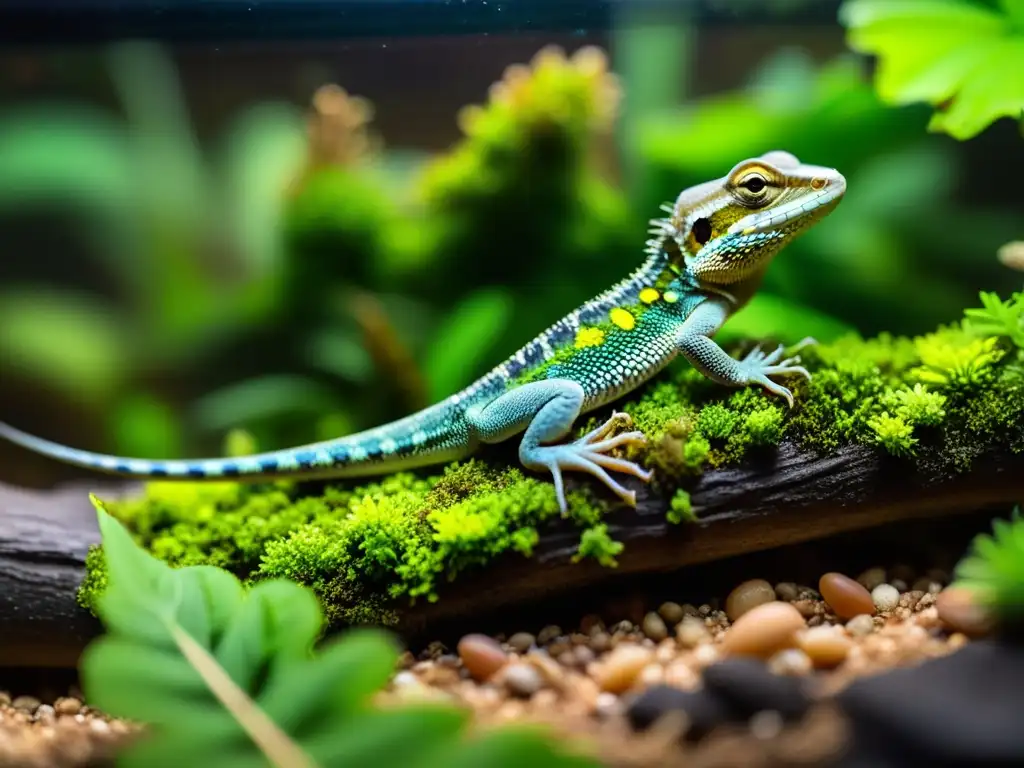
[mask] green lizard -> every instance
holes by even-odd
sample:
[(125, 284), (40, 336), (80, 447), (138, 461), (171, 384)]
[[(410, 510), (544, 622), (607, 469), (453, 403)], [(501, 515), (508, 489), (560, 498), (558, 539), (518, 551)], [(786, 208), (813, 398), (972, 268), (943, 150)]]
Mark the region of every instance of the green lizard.
[[(610, 403), (652, 377), (680, 353), (709, 378), (726, 386), (758, 385), (793, 404), (792, 392), (770, 377), (793, 374), (811, 377), (796, 356), (784, 360), (782, 346), (767, 354), (758, 347), (740, 361), (732, 358), (710, 338), (755, 292), (768, 265), (780, 249), (834, 209), (845, 193), (846, 179), (835, 169), (803, 164), (790, 153), (776, 151), (738, 163), (726, 176), (684, 190), (672, 205), (662, 206), (668, 217), (653, 220), (644, 263), (620, 282), (565, 316), (487, 374), (458, 393), (415, 414), (357, 434), (303, 446), (243, 457), (196, 460), (141, 460), (86, 452), (41, 439), (0, 422), (0, 435), (24, 447), (69, 463), (123, 476), (192, 479), (236, 478), (257, 481), (284, 475), (303, 479), (358, 477), (446, 462), (467, 456), (481, 444), (501, 442), (522, 433), (518, 455), (524, 468), (551, 473), (563, 516), (567, 514), (562, 472), (575, 471), (592, 474), (625, 501), (635, 505), (635, 495), (608, 474), (609, 470), (649, 481), (650, 473), (633, 462), (608, 454), (619, 446), (644, 443), (641, 432), (612, 433), (631, 425), (627, 415), (615, 412), (602, 425), (574, 442), (560, 443), (580, 415)], [(792, 350), (814, 343), (809, 337)]]

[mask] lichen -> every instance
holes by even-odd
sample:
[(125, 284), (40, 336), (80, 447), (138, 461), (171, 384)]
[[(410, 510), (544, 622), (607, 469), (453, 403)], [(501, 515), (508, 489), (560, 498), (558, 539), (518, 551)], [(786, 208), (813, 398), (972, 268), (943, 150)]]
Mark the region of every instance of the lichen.
[[(235, 483), (150, 483), (140, 497), (110, 502), (109, 509), (144, 547), (172, 565), (217, 564), (250, 582), (270, 577), (288, 577), (314, 588), (333, 623), (395, 622), (400, 608), (418, 599), (437, 600), (448, 582), (502, 559), (531, 557), (544, 528), (560, 519), (551, 479), (491, 459), (475, 458), (426, 473), (400, 473), (357, 485), (340, 483), (318, 489), (284, 482), (248, 486)], [(666, 518), (676, 524), (694, 520), (687, 484), (706, 469), (765, 459), (784, 441), (802, 450), (827, 454), (847, 445), (872, 446), (912, 468), (961, 473), (992, 451), (1024, 452), (1024, 353), (1009, 321), (995, 325), (1001, 334), (981, 337), (969, 319), (913, 340), (882, 335), (869, 340), (851, 336), (800, 353), (813, 379), (789, 378), (797, 402), (791, 411), (780, 399), (754, 386), (731, 390), (711, 382), (680, 360), (621, 405), (649, 440), (647, 448), (622, 448), (622, 453), (655, 469), (654, 489), (670, 500)], [(610, 568), (625, 549), (611, 539), (603, 517), (615, 500), (610, 491), (582, 475), (568, 496), (571, 521), (581, 530), (576, 560), (593, 559)], [(101, 550), (91, 551), (79, 600), (90, 607), (105, 583)], [(576, 433), (591, 429), (608, 415), (600, 412), (579, 420)]]

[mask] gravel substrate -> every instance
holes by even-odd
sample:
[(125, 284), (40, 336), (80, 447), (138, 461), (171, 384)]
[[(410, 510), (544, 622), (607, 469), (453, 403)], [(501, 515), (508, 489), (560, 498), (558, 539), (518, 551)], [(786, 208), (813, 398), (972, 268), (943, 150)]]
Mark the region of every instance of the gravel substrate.
[[(824, 574), (814, 587), (752, 579), (737, 586), (724, 600), (698, 605), (668, 602), (648, 606), (637, 600), (625, 608), (584, 616), (570, 626), (527, 627), (506, 636), (464, 635), (452, 649), (435, 642), (417, 655), (407, 652), (388, 689), (378, 695), (383, 706), (424, 699), (453, 702), (471, 708), (480, 727), (515, 722), (539, 722), (613, 766), (766, 766), (835, 764), (850, 742), (853, 726), (841, 707), (843, 692), (859, 679), (948, 655), (988, 631), (983, 621), (955, 591), (946, 589), (946, 573), (873, 568), (854, 578), (838, 573)], [(133, 726), (90, 709), (77, 697), (63, 697), (51, 702), (0, 692), (0, 766), (99, 766), (133, 731)]]

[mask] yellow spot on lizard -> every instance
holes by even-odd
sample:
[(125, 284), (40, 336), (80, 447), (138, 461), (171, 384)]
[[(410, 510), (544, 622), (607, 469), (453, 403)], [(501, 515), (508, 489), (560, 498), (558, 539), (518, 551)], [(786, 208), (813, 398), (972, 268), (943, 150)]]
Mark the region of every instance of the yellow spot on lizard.
[(588, 347), (600, 345), (604, 340), (605, 336), (604, 331), (598, 328), (582, 328), (578, 330), (575, 339), (575, 348), (580, 349)]
[(660, 296), (659, 292), (656, 289), (649, 287), (642, 289), (639, 295), (639, 300), (646, 304), (651, 304), (658, 300)]
[(675, 303), (679, 298), (677, 293), (673, 291), (666, 291), (663, 297), (666, 302), (671, 303)]
[(622, 307), (618, 307), (611, 310), (609, 314), (609, 318), (615, 325), (624, 330), (631, 330), (635, 327), (636, 321), (632, 313)]

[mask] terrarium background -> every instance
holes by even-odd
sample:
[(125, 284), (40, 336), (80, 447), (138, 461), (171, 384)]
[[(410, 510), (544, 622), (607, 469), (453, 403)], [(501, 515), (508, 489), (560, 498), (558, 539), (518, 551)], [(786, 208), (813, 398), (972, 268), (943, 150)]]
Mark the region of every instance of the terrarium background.
[[(612, 33), (510, 34), (320, 42), (180, 45), (147, 52), (151, 61), (171, 64), (136, 106), (144, 112), (177, 102), (165, 84), (179, 82), (188, 125), (201, 152), (212, 161), (243, 111), (263, 103), (283, 105), (301, 140), (305, 114), (316, 88), (331, 82), (373, 103), (372, 132), (382, 139), (387, 195), (408, 195), (428, 154), (448, 152), (461, 138), (455, 115), (464, 105), (485, 103), (488, 89), (509, 64), (526, 63), (545, 45), (605, 48), (623, 91), (617, 140), (601, 144), (597, 162), (622, 190), (625, 221), (608, 223), (609, 243), (551, 265), (551, 254), (516, 248), (522, 224), (512, 215), (486, 251), (392, 271), (340, 250), (318, 296), (294, 297), (295, 306), (283, 314), (243, 307), (201, 324), (155, 329), (142, 366), (122, 331), (138, 326), (140, 296), (126, 274), (156, 285), (169, 264), (165, 243), (196, 264), (207, 296), (240, 297), (252, 272), (251, 255), (218, 238), (216, 228), (193, 241), (150, 238), (151, 248), (115, 254), (116, 233), (98, 231), (82, 196), (59, 194), (30, 199), (0, 173), (0, 417), (30, 431), (77, 446), (143, 456), (219, 454), (226, 429), (243, 426), (265, 449), (361, 429), (402, 414), (473, 379), (563, 313), (631, 270), (640, 259), (646, 219), (657, 214), (656, 203), (743, 158), (758, 110), (716, 132), (715, 147), (692, 146), (695, 133), (677, 108), (688, 101), (699, 112), (704, 97), (746, 99), (739, 91), (758, 79), (774, 88), (768, 103), (791, 113), (849, 55), (841, 26), (802, 23), (797, 2), (791, 14), (770, 25), (746, 23), (697, 27), (671, 15), (646, 23), (625, 19)], [(797, 150), (808, 161), (838, 165), (852, 183), (848, 199), (826, 223), (776, 262), (755, 317), (770, 320), (769, 332), (833, 336), (846, 330), (917, 334), (958, 319), (980, 290), (1015, 291), (1023, 278), (996, 261), (996, 248), (1018, 237), (1024, 189), (1010, 159), (1020, 155), (1019, 127), (1005, 119), (966, 143), (925, 132), (929, 108), (887, 108), (875, 103), (866, 64), (849, 125), (862, 118), (869, 129), (832, 132), (829, 124), (805, 126), (800, 140), (768, 134), (769, 147)], [(116, 120), (125, 107), (113, 84), (108, 48), (0, 50), (0, 164), (12, 162), (13, 134), (24, 109), (92, 107)], [(82, 156), (71, 121), (63, 134), (38, 132), (33, 145), (53, 189), (75, 189), (75, 174), (103, 160)], [(396, 369), (371, 357), (352, 306), (363, 306), (363, 325), (378, 307), (411, 361), (404, 373), (412, 385), (395, 384)], [(81, 473), (4, 444), (0, 446), (0, 480), (41, 487)], [(253, 175), (274, 161), (249, 147), (235, 161)], [(331, 366), (313, 364), (301, 352), (311, 342), (330, 350)], [(659, 125), (656, 149), (626, 140)], [(165, 190), (155, 174), (148, 204), (159, 210)], [(188, 318), (188, 291), (165, 300)], [(191, 140), (157, 124), (157, 139)], [(737, 320), (737, 333), (754, 332), (761, 320)], [(270, 249), (283, 260), (304, 258), (300, 251)], [(677, 131), (680, 162), (667, 160)], [(411, 200), (404, 203), (406, 222), (419, 214)], [(725, 156), (721, 164), (701, 168), (701, 158)], [(211, 184), (223, 182), (209, 161)], [(302, 170), (301, 149), (292, 176)]]

